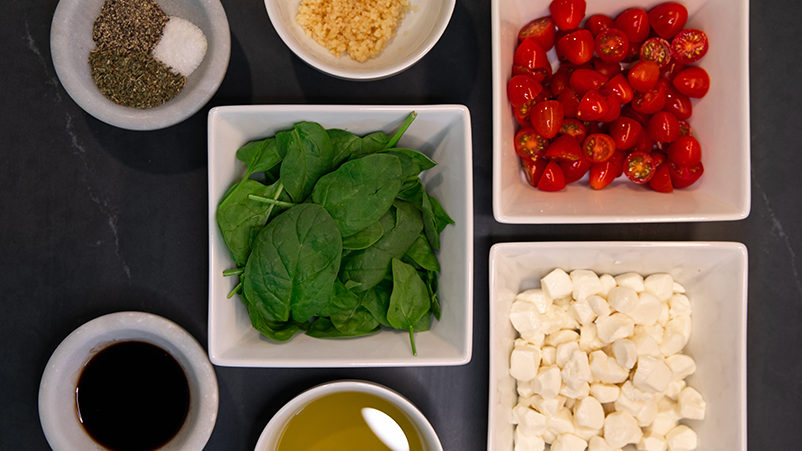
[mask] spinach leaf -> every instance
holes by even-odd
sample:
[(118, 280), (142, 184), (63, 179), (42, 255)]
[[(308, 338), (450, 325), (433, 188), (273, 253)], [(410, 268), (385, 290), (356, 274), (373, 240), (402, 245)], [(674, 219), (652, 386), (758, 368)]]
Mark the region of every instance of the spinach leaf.
[(292, 322), (277, 322), (268, 320), (266, 315), (260, 305), (248, 303), (246, 299), (244, 299), (245, 304), (253, 327), (268, 338), (278, 341), (287, 341), (297, 332), (302, 329), (299, 324)]
[(438, 233), (442, 232), (448, 224), (455, 224), (455, 221), (450, 217), (437, 199), (433, 196), (429, 195), (429, 199), (431, 204), (434, 215), (436, 226)]
[(387, 319), (387, 310), (389, 305), (392, 288), (392, 284), (383, 282), (376, 285), (369, 290), (361, 293), (361, 303), (362, 307), (369, 311), (375, 320), (380, 324), (389, 327), (390, 325)]
[(247, 164), (246, 178), (254, 173), (261, 172), (267, 172), (279, 164), (284, 157), (286, 152), (286, 147), (280, 146), (275, 138), (271, 137), (262, 140), (249, 142), (236, 151), (236, 157)]
[(343, 238), (343, 248), (350, 250), (359, 250), (367, 248), (377, 242), (384, 235), (384, 230), (379, 221), (378, 220), (364, 229), (350, 236)]
[(403, 180), (413, 180), (418, 177), (421, 172), (436, 166), (436, 163), (428, 157), (422, 153), (412, 149), (402, 148), (395, 148), (386, 150), (386, 153), (397, 156), (401, 162), (402, 166), (402, 176)]
[(370, 312), (361, 306), (361, 301), (359, 297), (351, 291), (347, 290), (341, 282), (336, 281), (334, 285), (334, 292), (329, 305), (326, 310), (334, 327), (345, 336), (356, 336), (369, 334), (378, 330), (379, 322), (372, 316)]
[(389, 209), (401, 186), (401, 165), (397, 157), (384, 154), (374, 154), (346, 162), (336, 170), (321, 177), (314, 187), (311, 197), (312, 201), (323, 206), (331, 214), (343, 236), (350, 236), (373, 224)]
[(343, 261), (341, 279), (345, 281), (352, 281), (362, 284), (354, 288), (355, 291), (364, 291), (368, 290), (380, 282), (389, 271), (391, 260), (396, 257), (400, 258), (415, 240), (422, 229), (421, 214), (410, 204), (403, 201), (394, 201), (396, 220), (392, 214), (385, 214), (380, 221), (386, 232), (382, 238), (373, 245), (363, 250), (353, 252)]
[(440, 268), (438, 260), (424, 235), (419, 235), (404, 255), (422, 268), (430, 271), (439, 272)]
[(393, 288), (387, 313), (387, 319), (391, 326), (397, 329), (408, 331), (413, 354), (416, 355), (416, 350), (413, 333), (416, 325), (430, 310), (430, 300), (426, 286), (414, 268), (395, 257), (392, 261)]
[(286, 149), (286, 155), (280, 167), (280, 178), (292, 200), (297, 203), (303, 202), (307, 198), (318, 179), (332, 168), (334, 154), (328, 134), (319, 124), (310, 122), (301, 122), (296, 124), (292, 130), (284, 131), (275, 134), (278, 145)]
[(439, 236), (435, 222), (435, 218), (429, 196), (424, 190), (421, 195), (421, 203), (420, 208), (422, 217), (424, 233), (433, 250), (438, 251), (440, 247)]
[(307, 335), (317, 338), (335, 338), (344, 336), (333, 325), (329, 318), (321, 316), (312, 321), (306, 331)]
[(282, 208), (277, 206), (261, 204), (250, 199), (248, 195), (256, 195), (268, 198), (278, 199), (282, 193), (282, 186), (278, 183), (268, 186), (252, 180), (245, 179), (233, 186), (217, 207), (216, 218), (224, 240), (237, 266), (244, 266), (251, 251), (251, 245), (257, 233), (267, 222), (271, 214), (280, 212)]
[(243, 275), (243, 291), (252, 304), (258, 304), (268, 320), (277, 321), (286, 321), (290, 319), (303, 323), (319, 312), (329, 301), (333, 284), (337, 276), (342, 252), (341, 237), (332, 218), (324, 208), (315, 204), (301, 204), (293, 207), (278, 216), (263, 228), (255, 238), (251, 254), (247, 261)]
[(328, 129), (327, 132), (330, 138), (333, 150), (333, 166), (337, 166), (342, 162), (355, 155), (359, 155), (362, 153), (363, 143), (363, 139), (354, 134), (340, 129)]
[(385, 149), (391, 137), (382, 132), (378, 132), (370, 133), (362, 138), (362, 148), (358, 154), (353, 154), (352, 157), (359, 157), (380, 151)]
[(409, 202), (417, 207), (421, 212), (424, 228), (424, 232), (430, 245), (434, 251), (438, 251), (440, 247), (439, 238), (439, 233), (449, 224), (455, 223), (448, 215), (437, 200), (433, 197), (428, 195), (421, 181), (417, 179), (410, 182), (406, 182), (399, 191), (398, 198)]
[(433, 314), (437, 320), (440, 320), (441, 314), (441, 307), (439, 301), (438, 294), (438, 278), (437, 274), (431, 271), (427, 271), (423, 278), (426, 282), (428, 291), (431, 301), (431, 309)]

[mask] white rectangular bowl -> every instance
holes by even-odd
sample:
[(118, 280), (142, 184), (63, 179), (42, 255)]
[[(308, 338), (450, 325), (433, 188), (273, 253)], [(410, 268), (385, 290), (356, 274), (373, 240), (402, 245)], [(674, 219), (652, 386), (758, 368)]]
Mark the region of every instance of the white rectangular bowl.
[[(694, 109), (690, 123), (702, 147), (704, 175), (691, 187), (664, 194), (636, 185), (621, 177), (602, 190), (596, 191), (589, 187), (587, 177), (557, 193), (542, 192), (528, 185), (521, 172), (519, 159), (514, 151), (513, 140), (517, 125), (506, 97), (506, 85), (511, 73), (512, 59), (519, 29), (530, 20), (548, 15), (549, 0), (493, 0), (491, 16), (492, 36), (493, 110), (493, 209), (495, 218), (502, 223), (581, 223), (711, 221), (744, 219), (750, 212), (749, 57), (748, 0), (683, 0), (689, 12), (687, 27), (699, 28), (709, 35), (710, 51), (699, 63), (711, 76), (711, 87), (704, 99), (693, 99)], [(614, 17), (626, 8), (636, 6), (647, 10), (665, 0), (587, 0), (587, 15), (602, 13)]]
[[(209, 250), (209, 357), (215, 365), (262, 367), (334, 367), (460, 365), (470, 361), (472, 349), (473, 254), (472, 147), (469, 110), (460, 105), (418, 106), (355, 106), (273, 105), (269, 106), (227, 106), (214, 108), (209, 112), (208, 131), (209, 204), (208, 208)], [(234, 157), (238, 148), (249, 141), (274, 135), (300, 121), (315, 121), (327, 128), (341, 128), (359, 135), (379, 130), (392, 134), (413, 109), (418, 115), (401, 140), (399, 145), (420, 150), (439, 163), (436, 167), (425, 172), (422, 179), (428, 191), (438, 199), (457, 224), (446, 227), (441, 236), (439, 297), (442, 307), (442, 320), (433, 322), (431, 330), (415, 334), (418, 356), (411, 355), (408, 333), (385, 330), (367, 337), (336, 339), (316, 339), (300, 333), (285, 343), (270, 342), (252, 327), (246, 309), (238, 298), (227, 299), (226, 295), (236, 284), (235, 278), (222, 276), (223, 270), (232, 268), (233, 262), (220, 234), (215, 217), (217, 205), (227, 188), (241, 177), (245, 166)]]
[(646, 275), (659, 272), (671, 274), (675, 280), (684, 285), (692, 305), (692, 334), (684, 353), (694, 357), (698, 371), (688, 379), (688, 383), (701, 392), (707, 403), (706, 419), (687, 422), (698, 434), (700, 451), (746, 451), (746, 329), (747, 307), (747, 250), (743, 244), (722, 242), (552, 242), (547, 243), (498, 243), (491, 248), (489, 264), (490, 297), (489, 400), (488, 451), (505, 451), (513, 449), (513, 427), (510, 416), (517, 399), (515, 381), (509, 374), (509, 359), (516, 333), (509, 320), (509, 310), (515, 296), (519, 291), (540, 286), (540, 278), (558, 266), (565, 270), (588, 269), (601, 273), (618, 274), (633, 271)]

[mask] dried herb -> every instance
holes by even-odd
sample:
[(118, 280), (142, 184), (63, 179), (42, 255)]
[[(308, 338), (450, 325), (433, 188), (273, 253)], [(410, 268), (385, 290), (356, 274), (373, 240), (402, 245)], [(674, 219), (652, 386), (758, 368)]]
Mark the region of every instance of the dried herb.
[(183, 88), (186, 82), (185, 77), (172, 71), (168, 67), (145, 52), (139, 51), (127, 51), (120, 49), (95, 49), (90, 52), (89, 59), (93, 80), (103, 94), (108, 98), (118, 104), (131, 107), (145, 109), (161, 105), (176, 96)]
[(95, 19), (92, 36), (98, 48), (102, 49), (119, 48), (135, 51), (151, 52), (161, 38), (164, 27), (169, 18), (154, 0), (106, 0), (101, 9), (100, 15)]

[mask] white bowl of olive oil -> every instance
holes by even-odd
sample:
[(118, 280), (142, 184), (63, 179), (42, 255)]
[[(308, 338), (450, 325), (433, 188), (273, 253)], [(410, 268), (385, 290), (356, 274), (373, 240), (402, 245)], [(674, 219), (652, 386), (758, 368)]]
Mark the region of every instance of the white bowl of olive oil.
[(421, 412), (408, 400), (394, 391), (381, 385), (364, 381), (344, 380), (327, 383), (311, 388), (292, 399), (273, 416), (264, 429), (255, 447), (255, 451), (281, 451), (303, 449), (311, 451), (320, 450), (334, 451), (360, 449), (385, 449), (393, 451), (442, 451), (442, 446), (432, 426)]

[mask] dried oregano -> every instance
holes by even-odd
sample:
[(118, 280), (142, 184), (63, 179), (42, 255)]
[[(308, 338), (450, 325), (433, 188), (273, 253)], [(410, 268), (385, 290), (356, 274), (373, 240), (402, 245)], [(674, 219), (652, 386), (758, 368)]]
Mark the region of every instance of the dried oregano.
[(99, 49), (120, 48), (135, 51), (151, 52), (161, 38), (164, 27), (169, 18), (154, 0), (106, 0), (101, 8), (100, 14), (94, 22), (92, 37)]
[(150, 108), (163, 104), (177, 95), (183, 88), (186, 82), (185, 77), (172, 71), (165, 65), (152, 57), (148, 53), (140, 51), (127, 51), (120, 49), (95, 49), (90, 52), (89, 61), (94, 82), (105, 96), (116, 103), (125, 106), (144, 109)]

